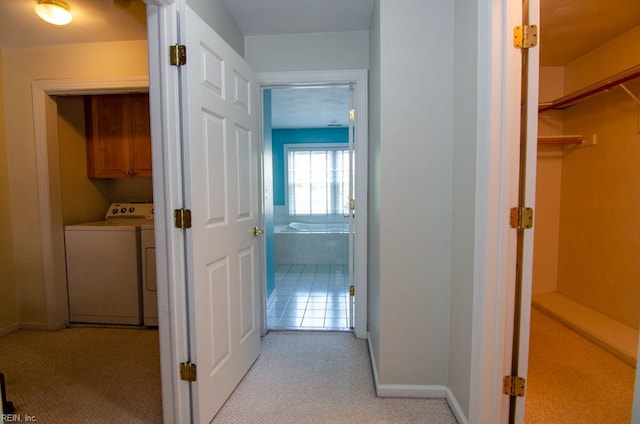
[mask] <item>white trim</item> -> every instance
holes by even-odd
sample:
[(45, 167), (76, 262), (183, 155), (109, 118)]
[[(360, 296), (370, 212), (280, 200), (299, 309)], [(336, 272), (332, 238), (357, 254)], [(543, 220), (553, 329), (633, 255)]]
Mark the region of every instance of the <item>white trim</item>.
[(10, 324), (2, 328), (0, 328), (0, 337), (11, 333), (16, 331), (20, 329), (20, 324), (17, 322)]
[(446, 388), (446, 399), (458, 423), (459, 424), (468, 424), (469, 422), (462, 409), (460, 405), (452, 392), (447, 386)]
[(509, 144), (517, 138), (518, 133), (513, 134), (513, 128), (519, 124), (519, 100), (513, 107), (513, 93), (508, 92), (514, 83), (511, 63), (506, 58), (510, 40), (511, 22), (506, 22), (521, 14), (510, 9), (520, 7), (504, 0), (497, 2), (480, 2), (478, 12), (478, 92), (476, 196), (473, 316), (469, 411), (469, 423), (499, 423), (508, 421), (508, 398), (502, 394), (502, 378), (510, 360), (510, 335), (509, 321), (513, 313), (512, 301), (509, 303), (509, 288), (515, 277), (514, 238), (508, 227), (508, 212), (512, 194), (510, 179), (517, 167), (512, 165), (514, 149), (509, 149)]
[(379, 380), (378, 369), (376, 358), (370, 335), (368, 332), (367, 339), (371, 362), (374, 382), (376, 393), (378, 397), (394, 397), (417, 398), (447, 398), (446, 386), (434, 385), (419, 385), (397, 384), (381, 384)]
[(52, 330), (52, 329), (47, 323), (37, 322), (20, 322), (19, 327), (19, 329), (32, 330), (37, 330), (41, 331)]
[(369, 333), (367, 339), (372, 369), (375, 389), (377, 397), (400, 398), (432, 398), (445, 399), (452, 411), (458, 423), (465, 424), (469, 422), (466, 417), (453, 393), (447, 386), (435, 385), (417, 385), (395, 384), (380, 384), (377, 369), (378, 371), (373, 347)]
[(355, 289), (357, 294), (355, 298), (355, 326), (354, 333), (357, 338), (367, 338), (367, 222), (368, 158), (368, 78), (366, 70), (328, 70), (326, 71), (305, 71), (265, 72), (257, 73), (257, 79), (262, 88), (270, 86), (289, 85), (354, 83), (354, 101), (356, 112), (356, 124), (357, 128), (355, 144), (357, 153), (356, 158), (356, 195), (357, 203), (355, 224), (357, 237), (356, 244)]
[(435, 385), (421, 385), (399, 384), (377, 384), (376, 387), (377, 397), (398, 398), (438, 398), (447, 399), (447, 386)]
[(128, 92), (133, 90), (148, 91), (148, 77), (129, 77), (131, 78), (99, 79), (38, 80), (32, 81), (32, 101), (34, 136), (36, 159), (36, 174), (38, 193), (38, 206), (45, 299), (47, 324), (29, 323), (32, 329), (34, 325), (51, 329), (59, 329), (68, 323), (68, 314), (66, 280), (64, 260), (64, 245), (62, 235), (63, 228), (62, 223), (59, 177), (58, 172), (59, 166), (56, 152), (49, 149), (49, 145), (57, 142), (57, 131), (52, 131), (56, 138), (49, 139), (48, 125), (57, 126), (55, 120), (47, 123), (47, 116), (55, 112), (56, 104), (46, 105), (50, 95), (93, 94)]
[(163, 423), (191, 423), (191, 399), (189, 385), (180, 380), (178, 363), (188, 360), (187, 302), (185, 277), (184, 239), (182, 231), (172, 227), (172, 210), (182, 206), (182, 177), (179, 93), (179, 72), (177, 67), (172, 67), (167, 58), (167, 46), (178, 43), (178, 10), (185, 2), (175, 3), (169, 0), (155, 0), (155, 6), (148, 0), (147, 12), (150, 94), (151, 130), (154, 178), (153, 179), (155, 222), (156, 261), (157, 271), (161, 378), (163, 414)]

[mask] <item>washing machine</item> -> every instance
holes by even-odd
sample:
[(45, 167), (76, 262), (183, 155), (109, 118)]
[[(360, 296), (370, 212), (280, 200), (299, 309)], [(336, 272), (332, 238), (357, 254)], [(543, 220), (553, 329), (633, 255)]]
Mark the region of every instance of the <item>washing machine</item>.
[(158, 326), (157, 286), (156, 281), (156, 266), (155, 245), (154, 226), (152, 222), (141, 225), (141, 250), (142, 272), (142, 287), (143, 309), (143, 322), (145, 326)]
[(65, 242), (70, 321), (77, 323), (120, 324), (141, 325), (143, 321), (141, 241), (141, 225), (153, 223), (153, 205), (136, 203), (113, 203), (109, 208), (103, 221), (91, 222), (65, 226)]

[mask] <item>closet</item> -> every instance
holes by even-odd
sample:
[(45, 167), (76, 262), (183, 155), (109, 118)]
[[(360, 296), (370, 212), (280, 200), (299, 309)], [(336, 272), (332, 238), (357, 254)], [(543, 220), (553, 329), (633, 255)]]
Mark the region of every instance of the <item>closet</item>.
[[(640, 211), (640, 67), (640, 57), (634, 64), (600, 78), (594, 78), (619, 64), (603, 61), (602, 57), (616, 57), (615, 53), (606, 50), (616, 47), (621, 50), (640, 33), (639, 28), (620, 40), (565, 67), (540, 68), (540, 85), (539, 126), (533, 288), (533, 304), (620, 358), (631, 366), (636, 366), (640, 312), (640, 265), (640, 224), (636, 217)], [(597, 82), (584, 84), (589, 78)]]

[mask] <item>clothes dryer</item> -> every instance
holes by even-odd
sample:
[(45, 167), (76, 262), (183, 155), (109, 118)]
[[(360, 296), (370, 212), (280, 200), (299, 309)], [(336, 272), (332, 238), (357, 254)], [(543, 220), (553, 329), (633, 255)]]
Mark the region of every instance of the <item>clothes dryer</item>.
[(153, 204), (118, 203), (110, 205), (104, 221), (91, 222), (65, 226), (65, 242), (70, 321), (81, 323), (120, 324), (140, 325), (143, 321), (140, 247), (141, 243), (140, 226), (144, 223), (153, 222)]

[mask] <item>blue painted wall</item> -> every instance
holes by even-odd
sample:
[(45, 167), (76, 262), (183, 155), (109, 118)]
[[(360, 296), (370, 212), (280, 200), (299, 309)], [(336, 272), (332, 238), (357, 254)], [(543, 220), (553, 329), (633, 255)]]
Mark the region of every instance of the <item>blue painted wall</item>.
[(348, 143), (348, 128), (319, 128), (315, 129), (272, 129), (273, 184), (273, 192), (274, 205), (285, 205), (284, 144), (339, 143)]
[(265, 219), (266, 265), (266, 290), (267, 300), (273, 292), (275, 287), (274, 234), (273, 182), (272, 177), (273, 173), (272, 166), (272, 134), (271, 95), (271, 90), (266, 89), (263, 93), (264, 113), (263, 119), (264, 131), (263, 137), (264, 149), (264, 156), (263, 160), (264, 170), (265, 203), (264, 207)]

